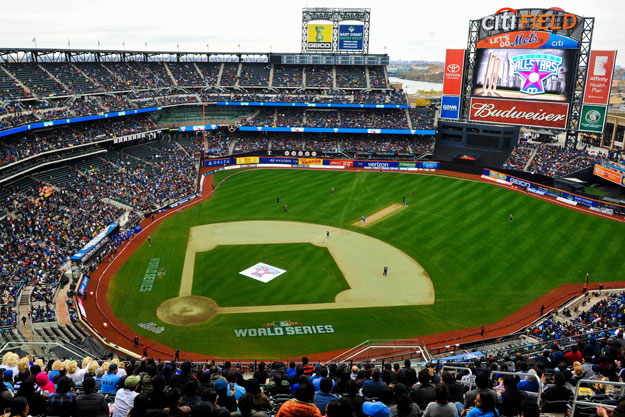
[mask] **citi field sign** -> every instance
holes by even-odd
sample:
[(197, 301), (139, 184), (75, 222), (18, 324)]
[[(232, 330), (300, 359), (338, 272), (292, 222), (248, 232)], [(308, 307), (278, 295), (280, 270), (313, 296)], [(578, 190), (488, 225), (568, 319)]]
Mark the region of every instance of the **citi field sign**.
[(544, 9), (521, 9), (517, 10), (507, 7), (499, 10), (494, 14), (485, 17), (481, 19), (481, 28), (487, 31), (499, 31), (504, 32), (528, 30), (547, 31), (565, 31), (574, 29), (580, 24), (581, 20), (576, 15), (564, 12), (563, 10), (558, 8)]

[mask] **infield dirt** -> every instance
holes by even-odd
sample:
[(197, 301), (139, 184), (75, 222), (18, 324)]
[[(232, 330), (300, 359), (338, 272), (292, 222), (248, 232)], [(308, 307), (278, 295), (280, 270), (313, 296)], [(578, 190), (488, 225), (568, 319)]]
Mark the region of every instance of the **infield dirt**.
[[(360, 233), (325, 225), (285, 221), (243, 221), (203, 225), (191, 228), (181, 280), (179, 296), (163, 302), (157, 309), (157, 316), (166, 323), (177, 325), (197, 324), (202, 316), (207, 320), (216, 314), (335, 309), (433, 304), (435, 298), (434, 287), (427, 272), (414, 259), (390, 244)], [(340, 292), (332, 303), (293, 304), (225, 307), (210, 308), (215, 302), (205, 297), (191, 296), (196, 253), (211, 250), (218, 245), (273, 244), (278, 243), (308, 243), (327, 248), (351, 288)], [(388, 266), (388, 276), (383, 275), (384, 265)], [(240, 279), (250, 279), (242, 275)]]

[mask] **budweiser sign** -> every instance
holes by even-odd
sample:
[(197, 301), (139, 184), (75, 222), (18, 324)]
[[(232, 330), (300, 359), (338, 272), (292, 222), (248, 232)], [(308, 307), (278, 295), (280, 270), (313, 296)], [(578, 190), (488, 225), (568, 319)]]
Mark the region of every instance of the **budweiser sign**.
[(492, 123), (565, 129), (566, 125), (568, 110), (568, 103), (561, 103), (526, 101), (483, 98), (472, 97), (471, 102), (469, 120), (479, 122), (488, 122)]

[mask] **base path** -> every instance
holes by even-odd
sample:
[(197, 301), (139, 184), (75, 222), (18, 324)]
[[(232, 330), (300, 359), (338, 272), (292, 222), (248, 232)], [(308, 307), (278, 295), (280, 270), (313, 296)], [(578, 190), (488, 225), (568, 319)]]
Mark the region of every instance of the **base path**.
[[(179, 297), (165, 301), (156, 311), (160, 319), (170, 324), (180, 325), (197, 324), (197, 318), (189, 323), (181, 316), (173, 320), (162, 312), (165, 307), (169, 313), (173, 307), (183, 312), (182, 305), (188, 302), (192, 292), (196, 253), (210, 250), (220, 245), (308, 243), (327, 248), (351, 288), (340, 292), (332, 303), (322, 303), (225, 307), (217, 307), (216, 314), (355, 308), (434, 304), (435, 299), (434, 288), (429, 276), (419, 263), (402, 251), (387, 243), (363, 234), (331, 226), (299, 222), (279, 221), (242, 221), (204, 225), (191, 228), (181, 280)], [(196, 318), (198, 306), (188, 311)], [(382, 275), (385, 264), (389, 267), (387, 276)]]

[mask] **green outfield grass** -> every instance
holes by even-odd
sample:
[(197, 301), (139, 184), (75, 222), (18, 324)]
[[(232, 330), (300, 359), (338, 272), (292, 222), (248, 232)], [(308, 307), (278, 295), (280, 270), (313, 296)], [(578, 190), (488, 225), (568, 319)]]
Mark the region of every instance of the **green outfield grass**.
[[(219, 246), (210, 251), (197, 253), (194, 271), (193, 294), (208, 297), (217, 302), (219, 306), (239, 306), (333, 302), (337, 293), (350, 288), (327, 249), (304, 243), (296, 244), (240, 245)], [(262, 262), (288, 271), (267, 283), (261, 282), (238, 273), (261, 261)]]
[[(492, 323), (508, 315), (561, 284), (582, 282), (587, 271), (593, 281), (622, 280), (625, 269), (625, 225), (579, 212), (489, 184), (435, 176), (368, 172), (325, 172), (302, 170), (256, 170), (239, 172), (223, 171), (215, 175), (215, 183), (228, 177), (211, 198), (165, 220), (152, 234), (152, 247), (142, 245), (112, 280), (108, 298), (115, 314), (139, 334), (183, 350), (225, 357), (265, 358), (293, 356), (350, 347), (370, 338), (406, 338)], [(185, 328), (163, 324), (156, 318), (155, 309), (163, 300), (177, 296), (189, 227), (208, 223), (257, 219), (264, 220), (290, 220), (324, 224), (352, 230), (378, 238), (401, 249), (419, 262), (431, 276), (436, 292), (436, 304), (427, 306), (219, 315), (206, 323)], [(262, 326), (271, 321), (294, 321), (307, 325), (332, 324), (336, 332), (330, 335), (306, 335), (244, 339), (236, 338), (232, 329)], [(409, 200), (409, 207), (365, 229), (353, 227), (351, 223), (362, 216), (402, 200), (403, 196)], [(167, 275), (156, 282), (150, 294), (138, 290), (150, 258), (160, 258)], [(166, 328), (159, 336), (136, 325), (152, 321)], [(228, 290), (233, 295), (240, 289), (234, 286)], [(283, 213), (282, 204), (288, 204), (288, 213)], [(514, 222), (508, 222), (509, 213), (514, 215)], [(335, 195), (330, 194), (330, 187), (335, 187)]]

